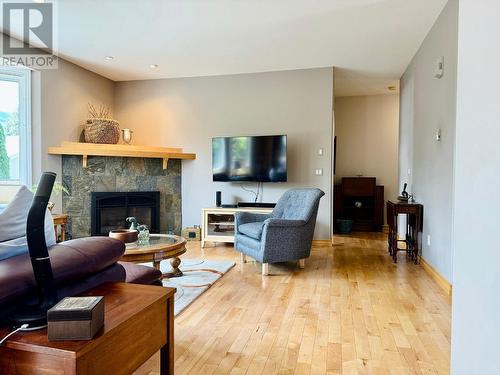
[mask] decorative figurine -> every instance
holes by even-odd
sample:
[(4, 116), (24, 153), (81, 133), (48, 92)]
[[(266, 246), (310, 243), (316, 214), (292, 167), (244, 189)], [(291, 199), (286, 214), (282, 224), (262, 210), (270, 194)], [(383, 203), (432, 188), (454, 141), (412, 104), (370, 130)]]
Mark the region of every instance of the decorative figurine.
[(136, 218), (134, 217), (127, 217), (125, 221), (131, 223), (130, 230), (138, 230), (138, 223)]
[(408, 202), (409, 198), (410, 200), (410, 196), (409, 194), (406, 190), (407, 186), (407, 183), (404, 183), (404, 187), (402, 192), (400, 196), (398, 196), (398, 200)]

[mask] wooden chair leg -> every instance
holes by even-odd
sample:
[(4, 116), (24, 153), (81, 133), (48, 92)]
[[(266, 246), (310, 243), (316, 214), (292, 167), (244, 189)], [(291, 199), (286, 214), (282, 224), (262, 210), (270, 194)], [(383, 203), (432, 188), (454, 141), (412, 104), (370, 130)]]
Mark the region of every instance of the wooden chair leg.
[(305, 259), (301, 259), (297, 262), (299, 263), (299, 267), (300, 269), (304, 269), (305, 267)]
[(246, 263), (246, 255), (242, 253), (241, 254), (241, 263)]
[(262, 275), (265, 276), (269, 275), (269, 264), (267, 263), (262, 263)]

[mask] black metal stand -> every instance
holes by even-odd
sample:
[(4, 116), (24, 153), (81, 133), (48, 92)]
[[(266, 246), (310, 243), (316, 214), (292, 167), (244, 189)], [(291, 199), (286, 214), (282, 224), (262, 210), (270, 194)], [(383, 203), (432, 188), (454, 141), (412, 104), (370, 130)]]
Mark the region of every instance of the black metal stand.
[(41, 177), (30, 209), (28, 215), (26, 230), (28, 248), (34, 273), (39, 301), (37, 305), (24, 305), (15, 310), (9, 320), (16, 326), (20, 326), (24, 324), (28, 324), (28, 329), (34, 329), (43, 328), (47, 323), (47, 311), (58, 302), (58, 298), (53, 276), (48, 250), (46, 246), (45, 231), (45, 217), (47, 206), (55, 180), (56, 174), (49, 172), (44, 172)]

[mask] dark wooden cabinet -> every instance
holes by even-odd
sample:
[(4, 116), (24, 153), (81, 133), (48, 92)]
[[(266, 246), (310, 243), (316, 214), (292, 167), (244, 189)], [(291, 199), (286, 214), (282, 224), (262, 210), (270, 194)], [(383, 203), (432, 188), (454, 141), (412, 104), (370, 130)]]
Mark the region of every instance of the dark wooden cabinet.
[(372, 177), (344, 177), (341, 184), (334, 187), (334, 232), (336, 232), (336, 219), (349, 219), (353, 220), (353, 231), (382, 231), (384, 210), (384, 186), (376, 185), (376, 178)]

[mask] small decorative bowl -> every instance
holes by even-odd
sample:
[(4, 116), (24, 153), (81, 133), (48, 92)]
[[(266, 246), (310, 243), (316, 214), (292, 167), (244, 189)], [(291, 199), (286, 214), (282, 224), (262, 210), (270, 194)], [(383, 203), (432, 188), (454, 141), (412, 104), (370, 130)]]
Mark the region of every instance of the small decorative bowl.
[(109, 232), (109, 237), (111, 237), (121, 241), (125, 243), (129, 243), (136, 242), (138, 238), (138, 233), (136, 230), (124, 229), (116, 229), (118, 230), (113, 230)]

